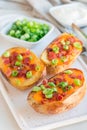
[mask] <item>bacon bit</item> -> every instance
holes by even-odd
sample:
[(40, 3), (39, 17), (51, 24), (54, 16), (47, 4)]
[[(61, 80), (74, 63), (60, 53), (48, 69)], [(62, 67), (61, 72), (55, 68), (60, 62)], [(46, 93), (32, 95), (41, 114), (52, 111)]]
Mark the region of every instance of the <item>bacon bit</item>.
[(61, 82), (61, 79), (59, 78), (55, 78), (54, 81), (56, 84), (58, 81)]
[(80, 75), (78, 76), (76, 77), (81, 80), (82, 79), (82, 75)]
[(62, 53), (58, 53), (57, 56), (59, 59), (62, 55)]
[(48, 79), (48, 82), (53, 82), (54, 79)]
[(29, 65), (29, 58), (27, 56), (23, 61), (24, 64)]
[(8, 58), (4, 58), (4, 62), (5, 64), (9, 64), (10, 63), (10, 59)]
[(55, 84), (57, 84), (57, 81), (55, 80), (52, 82)]
[(68, 42), (69, 40), (71, 44), (75, 42), (75, 39), (72, 37), (68, 38)]
[(59, 78), (55, 78), (54, 81), (56, 84), (59, 82), (63, 81), (63, 77)]
[(41, 102), (41, 104), (44, 104), (45, 103), (43, 99)]
[(10, 62), (13, 66), (13, 62), (17, 61), (15, 60), (17, 59), (12, 56), (10, 56)]
[(27, 55), (31, 54), (30, 53), (30, 51), (29, 50), (24, 53)]
[(67, 51), (62, 50), (61, 52), (64, 57), (67, 53)]
[(18, 54), (17, 52), (12, 52), (10, 58), (10, 62), (11, 62), (15, 61)]
[(72, 79), (76, 77), (75, 75), (70, 75), (70, 79), (71, 77)]
[(6, 76), (9, 77), (10, 77), (10, 76), (12, 72), (10, 68), (8, 68), (6, 72)]
[(25, 53), (19, 53), (23, 56), (25, 56)]
[(17, 57), (18, 53), (17, 52), (13, 52), (10, 54), (14, 57)]
[(25, 56), (30, 54), (30, 51), (29, 50), (23, 53), (20, 54), (23, 56)]
[(47, 52), (51, 52), (52, 50), (52, 48), (47, 48)]
[(45, 96), (42, 92), (41, 94), (45, 101)]
[(18, 77), (25, 77), (26, 76), (26, 72), (28, 71), (24, 70), (19, 70), (18, 75)]
[(11, 63), (11, 67), (14, 67), (15, 63), (14, 59), (13, 61), (11, 61), (10, 65)]
[(18, 67), (14, 65), (12, 66), (13, 65), (9, 66), (15, 68), (13, 69), (18, 69), (19, 71), (19, 67)]
[(66, 87), (65, 90), (68, 91), (68, 87)]
[(53, 52), (49, 52), (48, 55), (49, 60), (51, 60), (57, 58), (56, 54)]
[(63, 99), (63, 97), (60, 93), (59, 95), (58, 93), (57, 100), (59, 100), (59, 101)]
[(48, 82), (54, 82), (52, 83), (57, 84), (58, 81), (57, 78), (53, 78), (55, 79), (52, 79)]
[(58, 46), (60, 49), (61, 51), (62, 47), (61, 40), (58, 45)]
[(73, 46), (71, 45), (69, 45), (69, 52), (72, 52)]
[(44, 86), (47, 88), (50, 88), (50, 86), (48, 85)]
[(54, 97), (57, 99), (55, 100), (60, 100), (58, 101), (62, 100), (63, 97), (62, 94), (56, 93), (55, 92)]
[(31, 70), (35, 70), (36, 64), (31, 64), (29, 65), (30, 69)]
[(76, 85), (73, 83), (70, 85), (73, 87)]
[(65, 95), (66, 97), (66, 93), (62, 93), (63, 98)]
[(43, 85), (46, 85), (48, 81), (47, 79), (44, 79), (42, 82)]

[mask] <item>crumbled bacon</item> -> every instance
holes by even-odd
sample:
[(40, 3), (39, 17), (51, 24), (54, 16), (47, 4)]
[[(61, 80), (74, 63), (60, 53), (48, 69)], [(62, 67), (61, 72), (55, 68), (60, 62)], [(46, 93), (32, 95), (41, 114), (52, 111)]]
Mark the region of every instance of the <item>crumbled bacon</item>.
[(10, 68), (8, 68), (6, 72), (6, 76), (9, 77), (10, 77), (10, 76), (12, 72)]
[(52, 48), (47, 48), (47, 52), (51, 52), (52, 50)]
[(12, 52), (11, 54), (15, 59), (17, 57), (18, 53), (16, 52)]
[(30, 54), (30, 51), (29, 50), (23, 53), (21, 53), (22, 56), (26, 56)]
[(74, 87), (76, 85), (73, 83), (70, 85)]
[(4, 58), (4, 62), (5, 64), (9, 64), (10, 63), (10, 59), (8, 58)]
[(62, 101), (63, 96), (60, 94), (58, 94), (56, 98), (56, 99), (60, 101), (61, 99)]
[(13, 62), (12, 60), (10, 64), (12, 68), (13, 66), (14, 68), (15, 63), (14, 59)]
[(48, 55), (49, 60), (51, 60), (57, 58), (56, 54), (53, 52), (49, 52)]
[(78, 75), (77, 78), (81, 80), (82, 79), (82, 75)]
[(58, 44), (59, 50), (63, 49), (62, 48), (62, 45), (60, 41)]
[(50, 88), (50, 86), (48, 85), (44, 86), (47, 88)]
[(17, 68), (20, 68), (14, 65), (13, 66), (9, 66), (15, 69), (16, 69), (20, 70)]
[(26, 76), (26, 72), (28, 71), (24, 70), (19, 70), (18, 75), (18, 77), (25, 77)]
[(59, 101), (63, 99), (63, 98), (62, 94), (56, 93), (54, 93), (54, 98)]
[(31, 54), (30, 53), (30, 51), (28, 50), (24, 53), (27, 55)]
[(31, 64), (29, 65), (30, 69), (31, 70), (35, 70), (36, 64)]
[(66, 93), (62, 93), (63, 98), (65, 95), (66, 97)]
[(27, 65), (29, 65), (29, 58), (27, 56), (25, 59), (24, 57), (23, 63)]
[(11, 62), (15, 61), (18, 54), (17, 52), (12, 52), (10, 58), (10, 62)]
[(52, 79), (48, 79), (48, 82), (53, 82), (55, 80), (51, 78)]
[(58, 53), (57, 56), (59, 59), (62, 55), (62, 53)]
[(25, 56), (25, 53), (19, 53), (23, 56)]
[(67, 53), (67, 51), (62, 50), (61, 53), (64, 57)]
[(70, 76), (73, 80), (76, 76), (74, 75), (70, 75)]
[(68, 91), (68, 87), (66, 87), (65, 90)]
[(44, 79), (42, 82), (43, 85), (46, 85), (48, 81), (47, 79)]
[(71, 37), (67, 39), (69, 40), (67, 41), (70, 41), (71, 44), (75, 42), (75, 38)]
[(53, 81), (56, 85), (59, 81), (60, 82), (64, 79), (62, 77), (60, 78), (54, 78), (54, 81)]

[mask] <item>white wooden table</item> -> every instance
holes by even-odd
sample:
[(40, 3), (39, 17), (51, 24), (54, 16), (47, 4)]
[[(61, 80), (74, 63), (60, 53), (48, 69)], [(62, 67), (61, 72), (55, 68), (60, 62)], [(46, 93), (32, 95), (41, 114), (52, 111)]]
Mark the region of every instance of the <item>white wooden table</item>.
[[(26, 0), (0, 0), (0, 15), (4, 15), (3, 16), (6, 14), (15, 12), (14, 13), (16, 13), (17, 12), (18, 14), (18, 12), (24, 14), (28, 14), (29, 16), (31, 12), (33, 16), (34, 16), (38, 15), (33, 11), (31, 7), (30, 8)], [(0, 130), (20, 130), (20, 129), (13, 117), (8, 107), (1, 94), (0, 92)], [(56, 128), (55, 130), (73, 130), (82, 129), (86, 130), (87, 128), (87, 121), (86, 121), (84, 122), (83, 122), (76, 124), (60, 128)]]

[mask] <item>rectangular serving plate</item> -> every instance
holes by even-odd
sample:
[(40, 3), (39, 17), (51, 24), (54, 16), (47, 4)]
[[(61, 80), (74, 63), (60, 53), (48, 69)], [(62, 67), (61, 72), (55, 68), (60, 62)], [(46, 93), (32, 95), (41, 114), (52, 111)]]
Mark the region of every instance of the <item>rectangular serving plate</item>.
[[(27, 98), (28, 94), (31, 90), (22, 91), (18, 90), (15, 88), (0, 74), (1, 78), (0, 83), (0, 89), (1, 93), (6, 101), (8, 105), (8, 106), (20, 128), (23, 130), (47, 130), (58, 127), (64, 126), (66, 125), (75, 123), (80, 121), (87, 120), (87, 110), (86, 108), (87, 94), (78, 106), (71, 110), (62, 114), (50, 115), (43, 115), (36, 112), (28, 105)], [(49, 39), (45, 39), (44, 42), (40, 45), (35, 46), (32, 50), (36, 55), (40, 56), (41, 53), (44, 49), (56, 36), (60, 34), (59, 32), (54, 31), (53, 34), (51, 34)], [(71, 66), (73, 67), (81, 69), (84, 73), (86, 78), (87, 78), (87, 67), (86, 65), (80, 57), (76, 60), (76, 62)], [(1, 54), (7, 49), (14, 46), (10, 43), (4, 39), (0, 36), (0, 42), (4, 44), (1, 44), (0, 47), (0, 54)], [(55, 33), (55, 37), (54, 35)]]
[[(0, 80), (0, 90), (10, 109), (15, 119), (22, 130), (48, 130), (54, 128), (63, 126), (71, 124), (85, 120), (87, 120), (87, 102), (86, 104), (87, 98), (87, 92), (84, 98), (79, 105), (72, 109), (67, 112), (61, 114), (51, 115), (46, 115), (40, 114), (34, 111), (28, 104), (27, 100), (27, 96), (28, 94), (31, 90), (22, 91), (18, 90), (12, 86), (8, 82), (3, 76), (4, 75), (0, 74), (2, 80)], [(79, 57), (72, 66), (73, 67), (80, 69), (84, 72), (85, 76), (86, 79), (87, 77), (87, 67), (86, 65), (80, 57)]]

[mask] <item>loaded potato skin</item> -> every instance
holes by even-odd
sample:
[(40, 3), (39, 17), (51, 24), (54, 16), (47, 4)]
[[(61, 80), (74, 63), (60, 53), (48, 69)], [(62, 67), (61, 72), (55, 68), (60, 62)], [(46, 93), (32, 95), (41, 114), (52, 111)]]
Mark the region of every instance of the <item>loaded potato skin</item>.
[(41, 56), (41, 60), (45, 63), (47, 67), (47, 71), (48, 73), (53, 75), (63, 71), (64, 70), (70, 67), (77, 57), (78, 57), (82, 50), (82, 42), (77, 38), (73, 35), (72, 34), (64, 33), (63, 33), (52, 42), (50, 43), (46, 49), (42, 52)]
[(24, 90), (30, 87), (35, 83), (41, 78), (42, 78), (43, 74), (45, 75), (46, 74), (45, 71), (46, 73), (45, 69), (46, 70), (44, 65), (35, 54), (31, 51), (25, 48), (19, 47), (13, 47), (15, 48), (11, 48), (4, 52), (0, 58), (0, 69), (3, 74), (8, 81), (15, 87), (21, 90)]
[(45, 114), (52, 114), (61, 113), (69, 110), (74, 107), (78, 104), (79, 104), (83, 97), (84, 97), (86, 90), (86, 83), (83, 72), (82, 71), (75, 68), (70, 68), (60, 73), (49, 79), (44, 79), (40, 85), (39, 86), (35, 86), (29, 94), (27, 99), (30, 106), (31, 105), (34, 109), (34, 110), (40, 113)]

